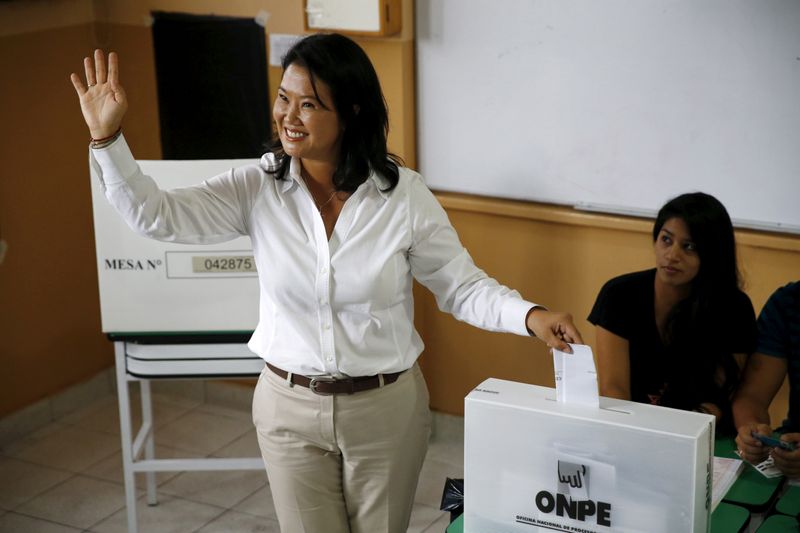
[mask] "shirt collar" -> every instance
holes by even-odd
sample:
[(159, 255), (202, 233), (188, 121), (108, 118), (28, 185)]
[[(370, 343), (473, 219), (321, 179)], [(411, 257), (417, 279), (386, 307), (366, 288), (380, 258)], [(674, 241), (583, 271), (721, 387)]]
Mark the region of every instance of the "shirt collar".
[[(281, 192), (288, 192), (301, 183), (301, 171), (300, 160), (296, 158), (291, 158), (287, 178), (281, 182), (280, 187)], [(373, 171), (371, 171), (367, 181), (371, 180), (374, 184), (378, 192), (384, 199), (388, 199), (391, 191), (388, 190), (390, 183), (385, 177)], [(263, 157), (262, 160), (266, 165), (275, 164), (271, 161), (264, 161)]]
[(373, 171), (371, 171), (369, 179), (371, 179), (374, 183), (378, 192), (384, 200), (388, 200), (391, 192), (389, 189), (391, 183), (384, 176)]

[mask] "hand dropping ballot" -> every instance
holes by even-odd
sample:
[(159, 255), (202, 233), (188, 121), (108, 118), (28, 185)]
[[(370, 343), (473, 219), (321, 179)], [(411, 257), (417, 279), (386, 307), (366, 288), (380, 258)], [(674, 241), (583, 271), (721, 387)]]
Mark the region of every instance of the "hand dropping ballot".
[(560, 402), (593, 407), (599, 407), (599, 398), (596, 368), (591, 348), (587, 345), (569, 344), (574, 353), (570, 354), (556, 349), (553, 350), (556, 391), (556, 399)]

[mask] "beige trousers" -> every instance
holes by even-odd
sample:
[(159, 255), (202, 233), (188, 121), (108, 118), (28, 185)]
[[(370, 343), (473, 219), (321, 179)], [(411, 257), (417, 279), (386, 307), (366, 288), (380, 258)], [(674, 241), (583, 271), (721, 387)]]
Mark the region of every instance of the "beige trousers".
[(393, 383), (384, 387), (349, 395), (321, 396), (304, 387), (291, 385), (268, 369), (262, 372), (254, 393), (253, 417), (282, 533), (402, 533), (407, 530), (418, 478), (426, 452), (430, 428), (429, 396), (421, 371), (416, 364)]

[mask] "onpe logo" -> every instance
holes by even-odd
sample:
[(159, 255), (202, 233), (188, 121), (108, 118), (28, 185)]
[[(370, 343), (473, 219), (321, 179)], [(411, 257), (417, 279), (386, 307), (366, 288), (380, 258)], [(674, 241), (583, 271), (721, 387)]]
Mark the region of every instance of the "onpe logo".
[(555, 495), (545, 490), (540, 491), (535, 498), (535, 502), (539, 511), (546, 514), (555, 512), (556, 516), (565, 517), (583, 522), (587, 522), (594, 519), (599, 526), (611, 527), (611, 503), (596, 501), (589, 498), (589, 488), (590, 470), (587, 465), (562, 461), (558, 461), (557, 475), (558, 479), (558, 491)]

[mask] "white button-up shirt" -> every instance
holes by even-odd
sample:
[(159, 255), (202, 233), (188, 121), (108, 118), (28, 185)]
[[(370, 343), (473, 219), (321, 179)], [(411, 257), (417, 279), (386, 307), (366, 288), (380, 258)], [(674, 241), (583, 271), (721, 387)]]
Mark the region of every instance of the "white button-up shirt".
[(260, 292), (259, 321), (248, 347), (274, 366), (303, 375), (363, 376), (400, 371), (411, 367), (424, 347), (413, 325), (412, 277), (434, 292), (440, 309), (482, 329), (529, 335), (524, 321), (533, 304), (522, 299), (517, 292), (501, 285), (477, 268), (448, 220), (445, 212), (418, 174), (401, 166), (398, 186), (387, 192), (387, 181), (374, 173), (346, 201), (329, 240), (321, 217), (300, 174), (300, 161), (292, 159), (287, 180), (277, 180), (265, 170), (276, 165), (272, 154), (263, 155), (260, 164), (232, 169), (193, 187), (164, 191), (140, 170), (122, 136), (110, 146), (89, 152), (99, 169), (107, 197), (131, 227), (143, 235), (163, 241), (199, 244), (220, 242), (244, 235), (250, 236), (259, 277)]

